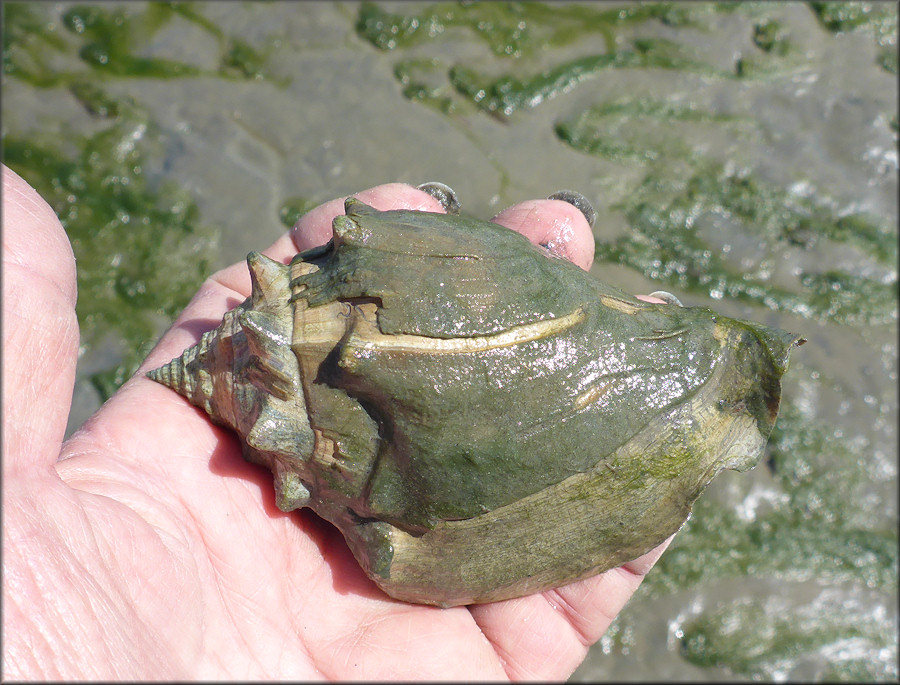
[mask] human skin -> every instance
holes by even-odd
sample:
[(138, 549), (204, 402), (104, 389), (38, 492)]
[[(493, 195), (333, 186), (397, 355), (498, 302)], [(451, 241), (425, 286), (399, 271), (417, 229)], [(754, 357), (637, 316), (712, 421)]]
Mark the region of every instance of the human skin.
[[(530, 596), (490, 604), (446, 609), (408, 604), (388, 598), (361, 572), (338, 531), (306, 509), (283, 514), (275, 505), (270, 473), (243, 460), (237, 438), (176, 394), (143, 376), (193, 343), (250, 293), (250, 279), (244, 262), (227, 268), (210, 277), (133, 377), (65, 443), (63, 438), (72, 396), (78, 348), (75, 265), (71, 247), (53, 211), (23, 179), (3, 167), (3, 672), (6, 679), (478, 679), (565, 679), (574, 671), (626, 602), (668, 543), (625, 565), (589, 579)], [(557, 200), (537, 200), (510, 207), (494, 219), (588, 268), (594, 252), (590, 228), (577, 208)], [(263, 253), (281, 261), (329, 239), (332, 217), (343, 212), (341, 197), (311, 211)], [(442, 211), (436, 199), (406, 184), (387, 184), (354, 195), (379, 210), (401, 208)]]

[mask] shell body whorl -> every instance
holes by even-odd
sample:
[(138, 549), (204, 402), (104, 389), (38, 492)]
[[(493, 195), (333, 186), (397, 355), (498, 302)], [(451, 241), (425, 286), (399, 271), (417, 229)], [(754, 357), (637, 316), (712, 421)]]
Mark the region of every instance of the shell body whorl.
[(177, 391), (241, 437), (247, 459), (271, 468), (281, 509), (308, 506), (340, 528), (362, 568), (390, 595), (404, 600), (447, 606), (504, 599), (567, 583), (621, 564), (653, 548), (684, 524), (694, 500), (721, 468), (747, 469), (757, 462), (778, 412), (781, 378), (797, 336), (678, 303), (647, 304), (596, 280), (564, 260), (550, 257), (517, 234), (495, 225), (458, 217), (409, 211), (379, 212), (351, 198), (335, 222), (333, 243), (298, 255), (286, 266), (254, 253), (247, 257), (253, 284), (251, 298), (225, 315), (222, 324), (175, 360), (147, 375)]

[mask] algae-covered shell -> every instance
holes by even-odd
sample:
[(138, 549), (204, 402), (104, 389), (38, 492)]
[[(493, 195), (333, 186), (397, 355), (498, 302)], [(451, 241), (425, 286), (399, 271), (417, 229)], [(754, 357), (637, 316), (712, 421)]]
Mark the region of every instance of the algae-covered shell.
[(401, 210), (381, 212), (351, 198), (335, 222), (330, 244), (298, 255), (287, 266), (251, 253), (252, 295), (195, 345), (148, 376), (173, 388), (240, 436), (246, 458), (272, 470), (279, 508), (310, 507), (339, 528), (363, 569), (388, 594), (407, 601), (447, 606), (511, 598), (564, 584), (622, 564), (652, 549), (683, 525), (696, 498), (721, 468), (744, 470), (757, 463), (776, 418), (780, 397), (780, 380), (798, 336), (750, 322), (723, 317), (706, 308), (646, 303), (599, 281), (505, 227), (455, 216)]

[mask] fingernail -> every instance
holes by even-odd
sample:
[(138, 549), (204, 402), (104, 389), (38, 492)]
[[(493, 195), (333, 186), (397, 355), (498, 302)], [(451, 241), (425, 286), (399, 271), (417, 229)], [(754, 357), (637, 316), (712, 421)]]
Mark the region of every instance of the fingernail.
[(561, 200), (570, 204), (577, 208), (584, 216), (590, 226), (593, 227), (596, 217), (596, 213), (590, 202), (581, 194), (575, 191), (569, 190), (560, 190), (550, 195), (547, 199), (556, 200)]
[(655, 297), (662, 300), (666, 303), (676, 305), (680, 307), (685, 307), (682, 303), (677, 297), (670, 293), (666, 291), (655, 291), (649, 294), (650, 297)]
[(445, 184), (438, 182), (426, 182), (417, 186), (417, 189), (422, 190), (437, 200), (448, 214), (457, 215), (460, 213), (460, 205), (456, 194), (454, 190)]

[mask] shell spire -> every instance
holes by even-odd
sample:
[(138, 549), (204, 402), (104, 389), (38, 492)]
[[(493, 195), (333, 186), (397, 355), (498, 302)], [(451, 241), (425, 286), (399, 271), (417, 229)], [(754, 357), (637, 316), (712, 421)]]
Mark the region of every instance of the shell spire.
[(160, 367), (147, 372), (146, 376), (155, 381), (173, 390), (186, 397), (190, 397), (190, 380), (185, 377), (184, 370), (184, 363), (180, 356)]
[(289, 278), (290, 268), (259, 253), (253, 252), (246, 257), (251, 279), (251, 298), (226, 313), (218, 327), (203, 334), (199, 341), (170, 362), (145, 374), (150, 378), (178, 392), (192, 404), (205, 410), (214, 421), (237, 428), (249, 406), (262, 400), (251, 399), (268, 395), (284, 401), (298, 390), (296, 360), (290, 348), (293, 321), (291, 313)]
[(196, 376), (192, 368), (198, 358), (205, 357), (208, 352), (210, 341), (218, 329), (214, 329), (203, 334), (199, 342), (188, 348), (180, 355), (161, 367), (148, 371), (146, 375), (153, 380), (163, 384), (189, 399), (193, 398), (197, 385)]
[(203, 334), (199, 342), (188, 348), (179, 356), (160, 367), (146, 372), (147, 377), (174, 390), (186, 398), (194, 405), (200, 407), (216, 419), (228, 422), (228, 418), (222, 415), (221, 408), (217, 408), (213, 402), (214, 389), (210, 372), (216, 365), (216, 358), (223, 350), (218, 350), (221, 346), (219, 339), (233, 328), (234, 311), (227, 313), (220, 326)]

